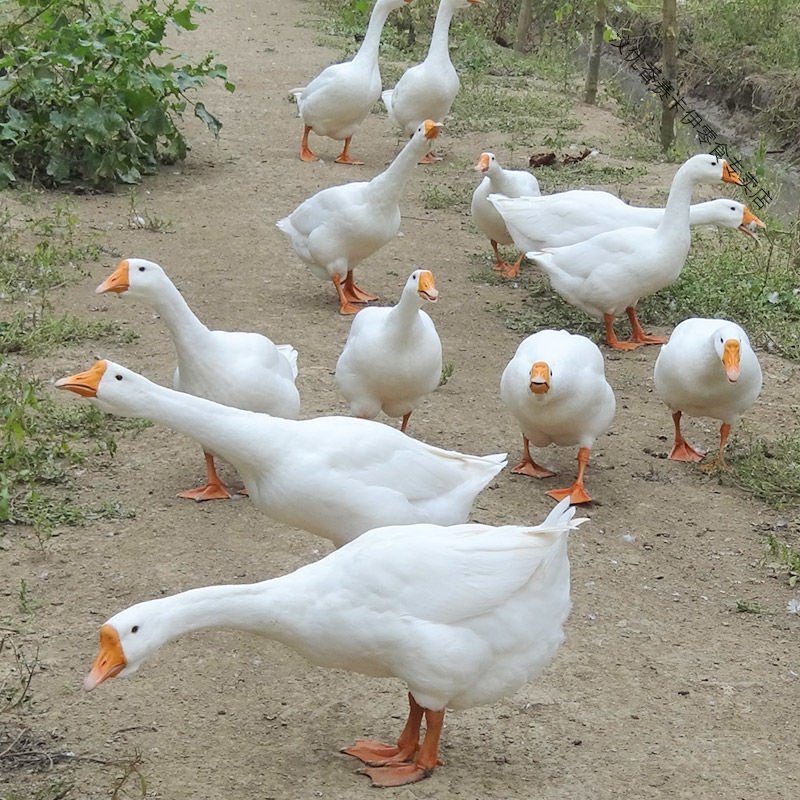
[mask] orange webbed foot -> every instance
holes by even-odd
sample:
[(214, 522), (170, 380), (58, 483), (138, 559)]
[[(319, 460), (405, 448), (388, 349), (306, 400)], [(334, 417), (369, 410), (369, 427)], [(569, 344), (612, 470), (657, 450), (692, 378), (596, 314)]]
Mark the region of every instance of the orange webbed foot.
[(664, 344), (668, 341), (669, 337), (642, 333), (642, 334), (632, 337), (629, 343), (633, 343), (637, 345), (651, 345)]
[(558, 501), (562, 500), (569, 496), (571, 505), (575, 505), (592, 502), (592, 498), (585, 489), (583, 485), (573, 484), (573, 486), (563, 489), (554, 489), (546, 492), (547, 495)]
[(365, 767), (357, 771), (360, 774), (364, 774), (370, 777), (373, 786), (383, 788), (402, 786), (420, 781), (432, 775), (433, 769), (425, 769), (414, 763), (405, 763), (375, 767)]
[(721, 455), (699, 465), (699, 469), (707, 473), (711, 473), (719, 471), (724, 472), (728, 472), (732, 469)]
[(351, 746), (340, 751), (358, 759), (368, 766), (384, 766), (389, 764), (409, 762), (413, 756), (415, 752), (403, 753), (398, 746), (387, 744), (373, 740), (358, 740)]
[(178, 498), (192, 499), (198, 502), (213, 500), (224, 500), (231, 499), (231, 495), (223, 484), (219, 483), (210, 483), (204, 486), (182, 492), (176, 495)]
[(418, 161), (418, 164), (424, 165), (431, 164), (435, 163), (442, 160), (442, 157), (436, 156), (432, 151), (429, 152)]
[(628, 351), (637, 349), (643, 345), (642, 342), (614, 340), (616, 341), (607, 341), (608, 346), (613, 349), (623, 351)]
[(524, 460), (510, 470), (514, 474), (519, 474), (541, 479), (554, 476), (556, 473), (531, 461)]
[(300, 159), (305, 162), (309, 163), (314, 162), (320, 159), (307, 147), (302, 147), (300, 153)]
[(356, 305), (349, 301), (347, 301), (340, 304), (339, 314), (344, 315), (355, 315), (361, 310), (362, 306)]
[(675, 443), (668, 456), (669, 459), (674, 460), (688, 462), (701, 462), (705, 454), (695, 449), (687, 442), (684, 440)]
[(353, 159), (349, 156), (340, 155), (335, 159), (334, 163), (338, 164), (349, 165), (353, 166), (364, 165), (365, 162), (358, 160)]

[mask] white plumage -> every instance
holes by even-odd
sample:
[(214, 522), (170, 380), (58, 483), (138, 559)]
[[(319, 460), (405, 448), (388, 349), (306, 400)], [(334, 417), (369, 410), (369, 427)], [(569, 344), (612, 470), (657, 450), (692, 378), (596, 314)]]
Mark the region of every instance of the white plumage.
[(418, 441), (389, 426), (369, 420), (332, 416), (301, 420), (288, 420), (233, 408), (159, 386), (136, 373), (110, 361), (100, 360), (88, 371), (57, 381), (56, 386), (92, 399), (101, 410), (121, 415), (147, 418), (195, 438), (207, 451), (218, 453), (237, 469), (254, 504), (278, 521), (330, 539), (337, 547), (376, 526), (425, 522), (448, 525), (467, 521), (474, 498), (505, 465), (505, 453), (481, 457), (445, 450)]
[(421, 307), (424, 302), (437, 302), (438, 294), (432, 273), (428, 270), (416, 269), (407, 280), (399, 302), (393, 308), (373, 307), (364, 309), (354, 318), (346, 343), (336, 365), (335, 378), (341, 392), (350, 404), (351, 412), (358, 417), (373, 419), (382, 411), (391, 417), (402, 417), (401, 431), (405, 432), (411, 412), (440, 384), (442, 365), (442, 346), (433, 321)]
[(523, 248), (518, 260), (513, 264), (509, 264), (502, 259), (498, 250), (498, 244), (510, 244), (512, 239), (502, 216), (489, 200), (489, 196), (496, 193), (509, 198), (518, 198), (522, 196), (538, 196), (540, 192), (537, 178), (527, 171), (503, 169), (492, 152), (483, 152), (480, 157), (475, 169), (482, 172), (485, 176), (473, 193), (471, 208), (472, 219), (478, 229), (489, 238), (496, 260), (495, 269), (502, 272), (504, 276), (512, 278), (517, 275), (525, 251), (533, 248)]
[(669, 457), (676, 460), (700, 461), (704, 455), (691, 446), (682, 436), (680, 422), (682, 414), (699, 417), (710, 417), (721, 421), (719, 451), (718, 456), (708, 466), (725, 468), (724, 450), (731, 428), (756, 401), (762, 385), (762, 370), (745, 332), (738, 324), (722, 319), (690, 318), (680, 323), (674, 330), (668, 343), (661, 349), (654, 368), (654, 386), (657, 394), (672, 412), (675, 431), (675, 441)]
[(615, 399), (613, 391), (605, 377), (603, 357), (598, 347), (585, 337), (563, 331), (543, 330), (528, 337), (521, 343), (502, 375), (500, 388), (502, 400), (514, 415), (523, 433), (524, 458), (511, 472), (542, 478), (556, 474), (535, 463), (530, 452), (530, 445), (545, 447), (552, 443), (561, 446), (578, 446), (578, 476), (569, 488), (551, 490), (546, 493), (558, 500), (569, 497), (572, 503), (589, 502), (591, 498), (585, 489), (583, 477), (595, 439), (609, 428), (615, 413)]
[[(582, 523), (564, 500), (537, 526), (465, 524), (446, 527), (424, 524), (377, 528), (322, 559), (290, 574), (255, 584), (205, 587), (140, 603), (115, 614), (100, 629), (100, 652), (83, 684), (87, 690), (114, 676), (133, 674), (147, 657), (176, 636), (205, 627), (230, 627), (261, 634), (289, 645), (315, 664), (405, 681), (409, 689), (409, 721), (396, 746), (362, 740), (344, 751), (364, 761), (375, 786), (391, 786), (414, 782), (428, 776), (437, 765), (438, 746), (446, 707), (461, 709), (497, 701), (533, 679), (551, 661), (564, 637), (563, 626), (570, 610), (570, 574), (567, 547), (568, 532)], [(427, 725), (425, 740), (419, 748), (420, 724), (424, 715)]]
[[(171, 333), (178, 358), (173, 383), (175, 389), (233, 407), (293, 419), (299, 415), (300, 400), (295, 381), (297, 374), (297, 351), (290, 345), (276, 345), (267, 337), (254, 332), (235, 332), (210, 330), (198, 319), (160, 265), (142, 258), (130, 258), (120, 262), (116, 269), (96, 290), (97, 294), (110, 292), (141, 300), (157, 312)], [(183, 492), (179, 496), (197, 500), (224, 499), (231, 496), (216, 473), (212, 452), (206, 451), (207, 482), (205, 486)]]
[(318, 278), (332, 281), (340, 301), (340, 313), (355, 314), (362, 303), (378, 299), (355, 285), (353, 270), (363, 260), (395, 238), (399, 232), (401, 220), (399, 201), (404, 184), (419, 158), (438, 134), (442, 125), (428, 119), (419, 125), (414, 135), (386, 170), (369, 181), (353, 182), (324, 189), (306, 200), (288, 216), (277, 222), (278, 228), (289, 236), (292, 246), (297, 254)]

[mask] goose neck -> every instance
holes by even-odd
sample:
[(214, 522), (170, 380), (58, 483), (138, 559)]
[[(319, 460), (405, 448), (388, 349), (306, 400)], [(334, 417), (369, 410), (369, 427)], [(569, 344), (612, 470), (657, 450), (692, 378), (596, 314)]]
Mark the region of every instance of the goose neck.
[(435, 19), (428, 54), (429, 58), (449, 60), (449, 31), (456, 9), (453, 3), (446, 0), (442, 0), (439, 5)]
[(378, 0), (373, 9), (364, 38), (358, 51), (353, 59), (353, 62), (362, 62), (377, 64), (379, 47), (382, 30), (389, 15), (392, 9), (388, 4)]

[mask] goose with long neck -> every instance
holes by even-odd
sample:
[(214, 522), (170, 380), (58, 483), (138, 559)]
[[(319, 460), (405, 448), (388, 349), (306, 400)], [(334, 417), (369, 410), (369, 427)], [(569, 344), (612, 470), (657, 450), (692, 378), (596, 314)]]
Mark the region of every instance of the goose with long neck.
[[(609, 192), (590, 190), (571, 190), (550, 195), (510, 197), (506, 191), (488, 195), (488, 202), (496, 209), (515, 244), (522, 252), (542, 250), (546, 248), (568, 246), (614, 229), (633, 226), (658, 227), (666, 209), (631, 206)], [(689, 225), (712, 225), (723, 228), (736, 229), (758, 242), (753, 227), (765, 228), (765, 224), (743, 204), (727, 197), (690, 205)]]
[(371, 108), (380, 97), (382, 86), (378, 60), (379, 43), (383, 27), (391, 11), (411, 2), (413, 0), (377, 0), (373, 8), (364, 38), (358, 51), (351, 61), (328, 66), (305, 87), (292, 90), (298, 106), (299, 116), (303, 119), (304, 127), (300, 153), (301, 160), (309, 162), (319, 160), (307, 143), (312, 130), (318, 135), (344, 141), (343, 148), (334, 163), (352, 165), (362, 165), (362, 161), (355, 160), (350, 156), (349, 149), (353, 134), (368, 115)]
[(436, 303), (439, 295), (433, 275), (429, 270), (417, 269), (409, 276), (398, 303), (391, 308), (366, 308), (354, 319), (344, 347), (336, 365), (335, 380), (355, 416), (372, 420), (382, 411), (391, 417), (402, 417), (400, 430), (405, 433), (412, 411), (440, 384), (442, 367), (442, 345), (433, 321), (421, 308), (423, 303)]
[[(199, 629), (223, 627), (259, 634), (291, 647), (314, 664), (379, 677), (395, 677), (407, 684), (409, 711), (405, 726), (395, 745), (362, 739), (343, 751), (367, 765), (358, 771), (369, 776), (374, 786), (397, 786), (421, 781), (435, 771), (446, 708), (458, 710), (491, 703), (515, 691), (544, 671), (565, 638), (563, 628), (570, 609), (570, 568), (567, 549), (568, 533), (587, 520), (577, 518), (565, 499), (538, 526), (464, 524), (449, 526), (422, 524), (377, 528), (325, 557), (284, 576), (254, 584), (209, 586), (139, 603), (114, 614), (100, 629), (100, 650), (83, 684), (87, 691), (110, 679), (134, 674), (148, 657), (174, 638)], [(425, 717), (427, 730), (421, 742), (421, 721)]]
[[(505, 454), (480, 457), (437, 448), (411, 438), (393, 428), (374, 421), (345, 417), (319, 417), (306, 420), (291, 420), (234, 408), (155, 384), (138, 374), (108, 360), (100, 360), (88, 371), (58, 380), (55, 386), (88, 398), (102, 410), (123, 416), (145, 417), (198, 440), (207, 452), (214, 452), (231, 463), (238, 471), (254, 504), (278, 521), (330, 539), (337, 547), (378, 525), (424, 522), (451, 524), (467, 521), (474, 498), (505, 465)], [(225, 380), (224, 369), (217, 380)]]
[[(254, 332), (235, 332), (211, 330), (201, 322), (160, 265), (147, 259), (131, 258), (120, 262), (115, 270), (96, 289), (97, 294), (111, 293), (142, 300), (157, 312), (171, 333), (177, 356), (177, 366), (172, 380), (175, 389), (229, 406), (289, 418), (297, 418), (301, 401), (294, 381), (297, 375), (297, 351), (290, 345), (276, 345), (267, 337)], [(207, 478), (205, 485), (181, 492), (178, 496), (199, 501), (230, 498), (231, 494), (217, 474), (212, 451), (204, 450)], [(218, 378), (223, 374), (227, 377), (223, 382)]]
[(352, 270), (363, 260), (394, 239), (399, 232), (401, 220), (399, 202), (405, 183), (416, 163), (442, 128), (441, 124), (429, 119), (420, 124), (412, 137), (386, 170), (369, 181), (353, 182), (324, 189), (306, 200), (288, 216), (277, 222), (278, 228), (289, 236), (293, 249), (318, 278), (332, 282), (338, 296), (341, 314), (356, 314), (362, 304), (378, 299), (375, 295), (366, 292), (355, 284)]
[(718, 419), (721, 423), (717, 456), (702, 466), (707, 469), (727, 469), (724, 452), (732, 427), (755, 402), (762, 387), (762, 371), (745, 331), (739, 325), (724, 319), (690, 318), (680, 323), (673, 332), (669, 342), (660, 350), (654, 369), (654, 387), (658, 396), (671, 410), (675, 434), (674, 443), (668, 457), (675, 460), (695, 462), (701, 461), (704, 455), (685, 440), (681, 431), (682, 414)]
[[(646, 334), (637, 318), (636, 305), (639, 299), (655, 292), (676, 280), (685, 262), (691, 242), (689, 222), (689, 206), (693, 189), (697, 184), (721, 181), (736, 184), (743, 183), (725, 160), (711, 154), (701, 154), (692, 157), (679, 168), (673, 180), (663, 217), (656, 228), (627, 227), (609, 231), (573, 245), (526, 253), (527, 257), (550, 278), (553, 289), (567, 302), (588, 314), (604, 321), (607, 344), (614, 349), (627, 350), (646, 344), (662, 344), (666, 338)], [(618, 341), (614, 328), (614, 320), (623, 310), (628, 314), (633, 334), (629, 341)]]
[(471, 204), (471, 217), (477, 228), (489, 239), (495, 255), (495, 270), (501, 272), (505, 277), (512, 278), (518, 274), (525, 250), (522, 251), (514, 264), (510, 264), (501, 257), (497, 244), (510, 244), (512, 239), (503, 218), (488, 200), (489, 194), (498, 193), (506, 197), (538, 196), (540, 192), (538, 181), (531, 173), (523, 170), (512, 170), (503, 168), (493, 153), (484, 151), (480, 156), (474, 169), (485, 176), (473, 193)]
[[(449, 112), (460, 87), (458, 75), (450, 59), (448, 42), (450, 27), (453, 17), (458, 10), (479, 4), (480, 0), (441, 0), (437, 11), (428, 52), (423, 62), (408, 69), (401, 77), (394, 89), (385, 91), (380, 95), (392, 122), (410, 136), (422, 120), (429, 118), (443, 121)], [(422, 160), (422, 163), (430, 163), (438, 159), (429, 151)]]

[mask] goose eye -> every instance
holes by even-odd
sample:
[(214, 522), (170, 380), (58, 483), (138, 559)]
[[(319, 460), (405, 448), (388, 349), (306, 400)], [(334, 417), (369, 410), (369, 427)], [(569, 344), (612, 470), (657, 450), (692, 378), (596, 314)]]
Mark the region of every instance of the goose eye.
[(141, 272), (144, 272), (146, 268), (143, 266), (141, 266), (137, 269)]
[(116, 374), (115, 377), (115, 379), (119, 381), (123, 380), (123, 376), (120, 374)]
[(138, 625), (134, 625), (131, 629), (131, 633), (134, 634), (138, 632), (139, 628), (139, 626)]
[(730, 210), (735, 211), (736, 211), (736, 208), (734, 207), (730, 207)]

